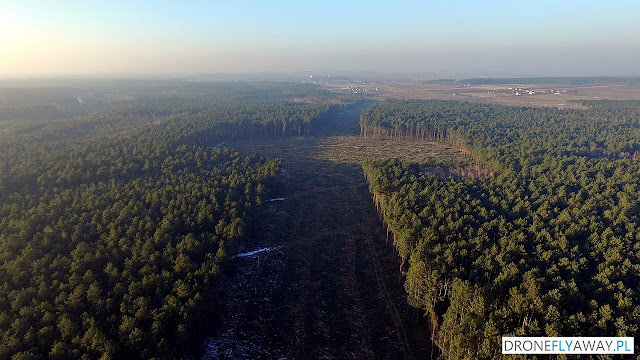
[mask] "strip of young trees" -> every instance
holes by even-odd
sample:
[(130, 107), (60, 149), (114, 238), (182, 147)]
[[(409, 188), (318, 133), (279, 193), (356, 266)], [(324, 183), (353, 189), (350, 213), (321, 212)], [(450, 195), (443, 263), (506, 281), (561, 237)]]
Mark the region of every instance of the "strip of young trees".
[(543, 108), (523, 108), (438, 101), (383, 102), (369, 110), (369, 114), (394, 114), (395, 123), (383, 116), (374, 116), (369, 121), (380, 126), (415, 126), (420, 124), (453, 130), (487, 163), (500, 165), (501, 171), (495, 176), (475, 180), (446, 178), (421, 173), (418, 166), (393, 159), (367, 161), (363, 167), (376, 203), (406, 272), (405, 288), (411, 305), (424, 311), (431, 324), (434, 341), (446, 359), (500, 358), (500, 336), (633, 336), (638, 332), (640, 313), (640, 162), (618, 154), (635, 150), (640, 144), (640, 102), (583, 101), (588, 110), (563, 110)]

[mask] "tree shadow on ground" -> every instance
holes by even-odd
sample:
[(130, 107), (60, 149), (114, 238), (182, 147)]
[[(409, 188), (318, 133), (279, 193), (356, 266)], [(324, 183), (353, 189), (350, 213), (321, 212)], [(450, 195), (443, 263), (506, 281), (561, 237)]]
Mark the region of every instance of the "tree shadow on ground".
[(319, 136), (236, 141), (227, 144), (243, 153), (254, 153), (282, 159), (282, 173), (272, 201), (265, 203), (258, 219), (251, 225), (248, 236), (237, 251), (250, 251), (258, 248), (279, 246), (278, 250), (257, 256), (235, 259), (233, 272), (226, 283), (222, 309), (223, 325), (212, 337), (206, 359), (229, 358), (265, 359), (278, 358), (357, 358), (400, 359), (426, 358), (430, 353), (426, 322), (407, 305), (406, 296), (398, 269), (398, 260), (385, 240), (385, 233), (372, 202), (360, 165), (339, 163), (318, 159), (319, 145), (327, 136), (344, 135), (359, 135), (358, 115), (369, 103), (363, 102), (348, 108), (355, 112), (340, 113)]

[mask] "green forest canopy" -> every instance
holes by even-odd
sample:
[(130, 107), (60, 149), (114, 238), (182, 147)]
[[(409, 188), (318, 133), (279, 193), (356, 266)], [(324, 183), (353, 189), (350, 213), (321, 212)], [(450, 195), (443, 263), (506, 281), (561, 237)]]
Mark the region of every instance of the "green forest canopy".
[(589, 110), (563, 110), (548, 108), (525, 108), (443, 101), (388, 101), (371, 107), (363, 112), (360, 125), (373, 136), (384, 129), (388, 135), (421, 137), (424, 132), (454, 134), (434, 139), (454, 142), (478, 159), (498, 171), (498, 175), (477, 180), (445, 178), (424, 174), (419, 166), (393, 159), (369, 161), (363, 165), (372, 191), (401, 259), (408, 262), (405, 286), (410, 304), (425, 311), (431, 322), (435, 341), (446, 359), (485, 358), (500, 357), (500, 336), (635, 336), (640, 319), (640, 164), (637, 159), (640, 146), (640, 103), (635, 101), (583, 101)]
[(0, 266), (0, 359), (64, 358), (179, 358), (198, 350), (202, 334), (217, 297), (215, 284), (234, 244), (244, 234), (247, 223), (264, 200), (281, 163), (256, 156), (242, 156), (230, 149), (213, 149), (214, 141), (234, 136), (281, 136), (311, 132), (331, 107), (322, 103), (301, 103), (283, 99), (263, 101), (194, 98), (176, 99), (141, 100), (95, 111), (71, 119), (15, 122), (0, 131)]

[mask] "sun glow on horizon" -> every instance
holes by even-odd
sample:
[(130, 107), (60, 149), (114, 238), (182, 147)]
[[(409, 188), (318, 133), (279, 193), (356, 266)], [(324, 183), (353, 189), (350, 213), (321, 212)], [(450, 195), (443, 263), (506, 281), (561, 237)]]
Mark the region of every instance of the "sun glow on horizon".
[(169, 2), (104, 3), (89, 1), (81, 3), (36, 1), (27, 3), (0, 4), (0, 75), (129, 73), (302, 71), (307, 70), (413, 72), (486, 72), (490, 74), (536, 74), (599, 75), (633, 73), (640, 58), (640, 43), (631, 35), (640, 33), (640, 5), (632, 2), (618, 2), (614, 4), (596, 4), (570, 1), (559, 4), (546, 0), (533, 4), (496, 1), (480, 4), (470, 1), (448, 3), (403, 1), (395, 3), (357, 1), (346, 5), (333, 0), (321, 5), (282, 1), (270, 3), (250, 2), (238, 4), (191, 1), (177, 5)]

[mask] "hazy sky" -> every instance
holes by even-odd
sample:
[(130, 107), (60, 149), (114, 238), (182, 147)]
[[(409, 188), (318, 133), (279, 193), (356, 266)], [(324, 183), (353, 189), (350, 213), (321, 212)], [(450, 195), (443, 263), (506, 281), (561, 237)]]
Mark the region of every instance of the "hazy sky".
[(640, 75), (640, 1), (566, 1), (562, 0), (458, 1), (261, 1), (226, 0), (192, 1), (116, 1), (0, 0), (0, 75), (61, 75), (137, 73), (294, 72), (301, 71), (344, 72), (422, 73), (428, 75), (469, 75), (518, 76), (541, 75)]

